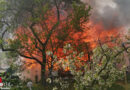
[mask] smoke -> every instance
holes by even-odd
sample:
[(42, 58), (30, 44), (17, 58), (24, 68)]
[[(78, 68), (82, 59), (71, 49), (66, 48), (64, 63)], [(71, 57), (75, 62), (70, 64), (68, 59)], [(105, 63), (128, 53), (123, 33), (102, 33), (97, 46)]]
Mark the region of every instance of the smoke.
[(130, 0), (82, 0), (83, 2), (88, 3), (92, 6), (93, 10), (92, 9), (92, 14), (91, 19), (95, 22), (93, 23), (97, 23), (102, 22), (102, 23), (104, 27), (104, 28), (108, 30), (112, 28), (123, 27), (128, 27), (130, 23)]
[(115, 0), (115, 1), (117, 4), (120, 11), (119, 15), (120, 14), (119, 16), (120, 20), (121, 23), (122, 21), (122, 25), (126, 25), (129, 26), (130, 22), (130, 0)]

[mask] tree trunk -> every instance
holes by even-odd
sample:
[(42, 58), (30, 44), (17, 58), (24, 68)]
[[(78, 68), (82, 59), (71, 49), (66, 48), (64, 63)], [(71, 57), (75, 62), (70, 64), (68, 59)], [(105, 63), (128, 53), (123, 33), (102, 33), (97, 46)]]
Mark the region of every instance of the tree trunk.
[(46, 53), (44, 48), (42, 53), (43, 57), (42, 61), (43, 59), (42, 63), (43, 61), (43, 65), (41, 65), (41, 84), (44, 86), (46, 86)]
[(45, 73), (46, 69), (45, 71), (45, 65), (41, 65), (41, 85), (46, 86), (46, 77)]

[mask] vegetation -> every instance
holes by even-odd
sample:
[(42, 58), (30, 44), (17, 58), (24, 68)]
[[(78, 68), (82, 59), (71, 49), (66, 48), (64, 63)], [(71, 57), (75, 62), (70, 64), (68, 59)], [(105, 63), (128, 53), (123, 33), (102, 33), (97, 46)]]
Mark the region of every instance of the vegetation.
[[(70, 79), (68, 80), (73, 79), (74, 85), (75, 90), (85, 90), (89, 89), (100, 90), (104, 90), (106, 88), (110, 87), (118, 80), (124, 79), (123, 78), (126, 72), (125, 71), (126, 67), (125, 66), (119, 67), (118, 68), (118, 64), (121, 64), (123, 55), (122, 53), (119, 53), (124, 51), (125, 50), (118, 47), (109, 48), (107, 45), (101, 45), (93, 50), (93, 56), (91, 62), (85, 63), (82, 61), (83, 53), (76, 54), (78, 53), (77, 52), (72, 50), (74, 49), (69, 44), (64, 47), (65, 54), (67, 54), (67, 56), (66, 57), (61, 59), (58, 63), (59, 63), (58, 65), (62, 66), (62, 67), (65, 71), (68, 66), (70, 70), (70, 73), (73, 75), (72, 78), (67, 78)], [(68, 87), (70, 83), (68, 82), (67, 84), (67, 80), (63, 79), (65, 78), (59, 78), (61, 79), (56, 78), (56, 82), (60, 84), (62, 88), (68, 88)], [(57, 82), (57, 80), (58, 80), (60, 81)], [(118, 51), (121, 50), (120, 52)], [(53, 81), (55, 81), (54, 79)]]
[[(73, 37), (69, 36), (75, 33), (82, 32), (82, 24), (88, 21), (89, 12), (91, 8), (85, 8), (85, 5), (81, 3), (81, 4), (77, 5), (76, 2), (72, 5), (71, 1), (70, 3), (66, 3), (65, 5), (68, 4), (71, 11), (71, 13), (68, 12), (70, 11), (65, 11), (64, 6), (63, 8), (62, 3), (64, 1), (53, 0), (55, 1), (47, 0), (17, 0), (19, 1), (13, 0), (11, 0), (7, 2), (2, 0), (1, 4), (6, 8), (1, 7), (1, 11), (3, 15), (0, 20), (1, 24), (1, 33), (2, 31), (1, 38), (1, 43), (0, 43), (2, 51), (10, 51), (10, 54), (14, 57), (19, 56), (33, 60), (37, 63), (41, 65), (41, 82), (45, 84), (45, 74), (47, 65), (48, 63), (52, 66), (49, 66), (50, 71), (52, 71), (53, 67), (47, 59), (47, 55), (46, 54), (47, 50), (50, 50), (54, 52), (52, 53), (57, 53), (59, 48), (64, 46), (64, 42), (68, 41), (72, 42)], [(7, 37), (8, 34), (12, 33), (10, 34), (14, 36), (12, 37)], [(63, 14), (67, 13), (67, 14), (64, 18), (62, 14), (63, 12)], [(11, 14), (10, 18), (9, 18), (8, 14)], [(62, 8), (64, 9), (62, 11), (61, 7)], [(79, 21), (82, 19), (82, 22)], [(37, 52), (38, 53), (40, 54), (38, 56)], [(53, 57), (52, 60), (53, 62)]]
[[(100, 39), (97, 41), (97, 45), (93, 50), (88, 42), (84, 42), (84, 38), (83, 34), (87, 27), (83, 24), (87, 24), (89, 19), (91, 7), (89, 5), (87, 6), (79, 0), (20, 0), (0, 0), (0, 50), (5, 51), (9, 58), (13, 58), (17, 61), (21, 57), (26, 58), (25, 60), (29, 61), (33, 61), (41, 66), (41, 83), (33, 84), (32, 89), (35, 90), (74, 90), (116, 90), (118, 87), (118, 90), (124, 90), (124, 86), (118, 82), (125, 79), (126, 80), (130, 78), (126, 74), (126, 67), (124, 63), (125, 59), (124, 57), (124, 53), (130, 54), (130, 38), (129, 33), (125, 38), (125, 42), (118, 39), (113, 38), (107, 43), (103, 43)], [(13, 78), (13, 74), (16, 73), (16, 68), (20, 72), (21, 67), (12, 62), (7, 72), (3, 74), (2, 78), (8, 82), (11, 82), (13, 85), (12, 90), (26, 90), (30, 89), (25, 85), (29, 82), (20, 80), (17, 76)], [(55, 70), (54, 66), (57, 66), (58, 70), (62, 72), (56, 76), (52, 74)], [(114, 46), (109, 46), (109, 44), (114, 44)], [(48, 70), (50, 72), (46, 75)]]

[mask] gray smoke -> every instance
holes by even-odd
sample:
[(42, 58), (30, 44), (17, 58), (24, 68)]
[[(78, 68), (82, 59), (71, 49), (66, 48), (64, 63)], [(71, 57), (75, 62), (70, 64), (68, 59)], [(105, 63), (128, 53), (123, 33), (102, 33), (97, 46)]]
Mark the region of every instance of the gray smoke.
[(97, 23), (102, 22), (102, 23), (104, 26), (104, 28), (109, 30), (109, 29), (118, 27), (122, 26), (126, 27), (130, 26), (129, 23), (130, 25), (130, 0), (81, 0), (86, 3), (90, 3), (90, 4), (92, 7), (93, 8), (92, 13), (91, 19), (95, 22), (93, 23)]
[(115, 0), (115, 1), (117, 4), (120, 11), (120, 13), (118, 14), (120, 14), (118, 18), (120, 19), (120, 22), (122, 22), (122, 25), (128, 25), (129, 27), (130, 23), (130, 0)]

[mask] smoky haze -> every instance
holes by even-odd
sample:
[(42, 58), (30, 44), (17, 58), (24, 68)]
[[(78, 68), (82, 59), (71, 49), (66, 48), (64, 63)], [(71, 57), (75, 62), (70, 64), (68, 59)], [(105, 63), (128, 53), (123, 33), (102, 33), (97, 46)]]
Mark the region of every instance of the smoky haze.
[(97, 23), (102, 22), (103, 25), (106, 30), (108, 30), (112, 28), (123, 27), (128, 27), (130, 23), (130, 0), (82, 0), (83, 2), (88, 3), (92, 6), (93, 10), (92, 9), (92, 14), (91, 18), (94, 23)]

